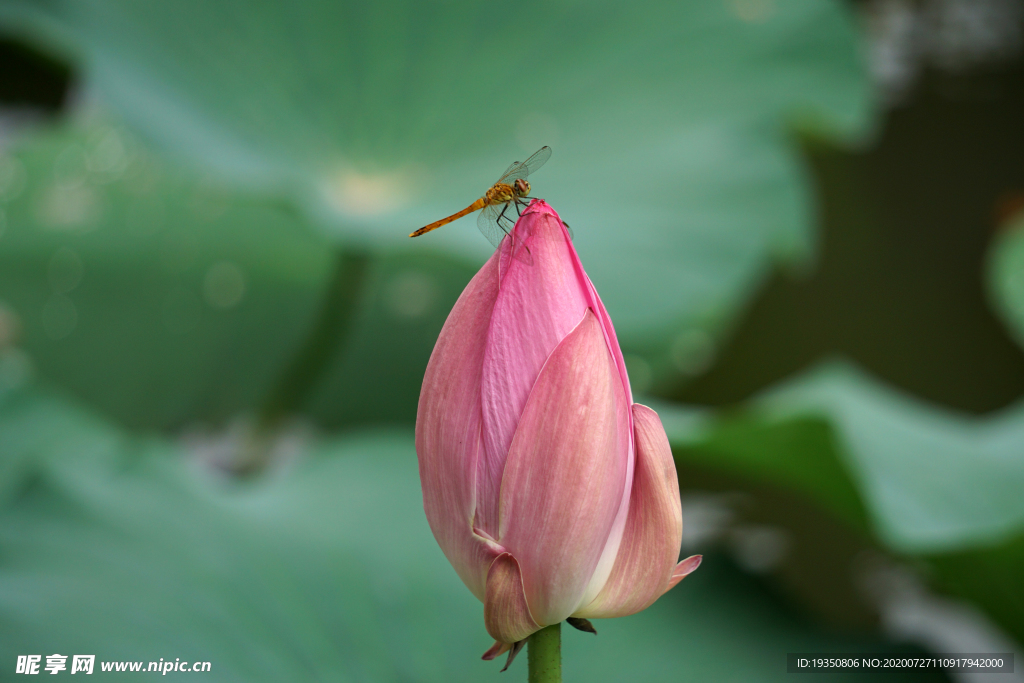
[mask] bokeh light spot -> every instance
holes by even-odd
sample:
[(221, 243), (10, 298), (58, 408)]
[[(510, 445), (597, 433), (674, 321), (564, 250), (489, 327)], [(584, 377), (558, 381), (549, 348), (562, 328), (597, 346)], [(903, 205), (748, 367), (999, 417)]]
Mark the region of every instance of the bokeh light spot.
[(433, 311), (438, 300), (438, 286), (434, 279), (428, 275), (417, 271), (409, 271), (396, 275), (389, 283), (386, 290), (386, 304), (388, 309), (396, 318), (415, 319), (424, 317)]
[(701, 374), (709, 369), (715, 358), (715, 345), (713, 339), (706, 331), (698, 329), (690, 329), (682, 332), (673, 339), (669, 352), (672, 363), (678, 370), (684, 374), (693, 376)]
[(735, 16), (743, 21), (751, 23), (762, 23), (768, 20), (776, 9), (774, 0), (730, 0), (730, 9)]
[(342, 215), (363, 216), (367, 217), (385, 214), (398, 209), (408, 201), (409, 197), (407, 173), (365, 174), (352, 171), (343, 171), (328, 180), (323, 187), (323, 193), (328, 205), (334, 210)]
[(50, 187), (42, 194), (36, 207), (36, 216), (42, 226), (57, 230), (80, 230), (92, 227), (100, 215), (102, 206), (99, 196), (94, 190), (84, 185), (63, 185), (58, 183)]
[(14, 310), (2, 302), (0, 302), (0, 352), (16, 345), (20, 337), (21, 329), (21, 323), (20, 318)]
[(784, 559), (791, 545), (790, 535), (783, 529), (775, 526), (749, 524), (737, 527), (731, 530), (728, 538), (729, 546), (738, 564), (749, 572), (757, 574), (768, 573), (777, 567)]
[(234, 307), (242, 301), (246, 288), (246, 280), (245, 275), (241, 268), (233, 262), (225, 261), (214, 264), (209, 268), (204, 278), (203, 289), (204, 300), (213, 308), (225, 309)]

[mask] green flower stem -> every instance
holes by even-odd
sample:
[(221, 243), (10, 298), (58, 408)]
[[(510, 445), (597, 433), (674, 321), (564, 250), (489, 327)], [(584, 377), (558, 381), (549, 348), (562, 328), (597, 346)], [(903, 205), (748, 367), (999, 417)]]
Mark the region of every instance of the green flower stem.
[(322, 372), (344, 344), (351, 327), (363, 287), (370, 259), (368, 254), (358, 250), (342, 249), (336, 255), (334, 271), (321, 303), (320, 310), (309, 334), (290, 363), (280, 377), (259, 414), (260, 424), (271, 428), (282, 418), (300, 409), (304, 401), (321, 378)]
[(561, 683), (561, 659), (560, 622), (542, 629), (529, 637), (527, 645), (528, 651), (528, 683)]
[(326, 367), (344, 347), (359, 309), (358, 305), (364, 292), (371, 259), (369, 253), (359, 249), (345, 248), (337, 251), (333, 271), (322, 299), (319, 310), (307, 335), (277, 380), (264, 403), (257, 411), (256, 429), (246, 454), (236, 466), (237, 474), (251, 474), (259, 472), (266, 466), (269, 456), (267, 439), (285, 418), (301, 410), (320, 380)]

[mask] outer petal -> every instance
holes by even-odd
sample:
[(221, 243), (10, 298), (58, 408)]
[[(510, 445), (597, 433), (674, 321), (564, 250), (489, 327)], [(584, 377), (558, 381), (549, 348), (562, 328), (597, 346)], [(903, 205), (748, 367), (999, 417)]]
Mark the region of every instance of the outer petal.
[[(645, 609), (679, 580), (673, 580), (682, 538), (682, 517), (678, 481), (669, 443), (663, 427), (656, 413), (645, 406), (636, 403), (633, 407), (636, 455), (629, 512), (624, 535), (609, 579), (595, 600), (572, 616), (590, 618), (603, 618), (625, 616)], [(694, 570), (688, 565), (684, 569)]]
[[(501, 282), (487, 336), (487, 352), (484, 362), (482, 385), (484, 452), (481, 462), (481, 499), (478, 504), (477, 526), (493, 536), (497, 534), (498, 493), (507, 455), (524, 407), (540, 371), (554, 349), (581, 320), (589, 305), (589, 284), (581, 268), (577, 268), (578, 259), (557, 215), (549, 209), (545, 211), (527, 211), (515, 227), (516, 249), (526, 255), (509, 259), (510, 241), (505, 239), (501, 252), (507, 265), (501, 274)], [(488, 484), (494, 484), (489, 491), (483, 488)]]
[[(543, 200), (536, 199), (532, 202), (516, 226), (515, 237), (523, 244), (516, 246), (517, 250), (524, 244), (529, 248), (528, 257), (536, 247), (531, 242), (532, 236), (537, 235), (535, 239), (560, 240), (568, 249), (578, 281), (584, 284), (587, 305), (594, 310), (600, 322), (611, 352), (614, 358), (630, 404), (632, 404), (632, 396), (623, 358), (611, 320), (596, 290), (585, 272), (571, 240), (558, 214)], [(510, 267), (510, 250), (503, 243), (502, 268), (503, 273)], [(518, 259), (529, 264), (531, 258)]]
[(508, 457), (501, 489), (499, 542), (515, 555), (521, 567), (526, 598), (533, 616), (542, 625), (557, 623), (577, 610), (608, 540), (623, 499), (629, 463), (629, 411), (618, 373), (596, 316), (589, 309), (579, 324), (554, 351), (539, 376), (525, 408)]
[(498, 291), (498, 263), (495, 255), (478, 273), (463, 292), (446, 321), (427, 367), (420, 395), (416, 427), (416, 444), (426, 515), (438, 543), (460, 577), (477, 597), (483, 601), (486, 573), (496, 552), (473, 533), (477, 463), (482, 449), (480, 387), (485, 340), (492, 310)]
[(497, 640), (492, 647), (487, 650), (482, 657), (482, 659), (489, 661), (494, 659), (507, 651), (511, 648), (511, 643), (503, 643)]
[[(543, 235), (544, 240), (559, 238), (568, 246), (579, 282), (585, 283), (587, 301), (600, 322), (605, 339), (616, 365), (626, 395), (627, 405), (632, 405), (632, 396), (624, 361), (611, 320), (596, 290), (586, 274), (558, 214), (542, 200), (535, 200), (524, 214), (525, 220), (517, 224), (516, 238), (521, 242), (531, 242), (532, 233), (537, 233), (540, 225), (548, 228)], [(593, 600), (603, 587), (611, 572), (625, 527), (629, 506), (630, 487), (633, 475), (633, 444), (631, 439), (627, 472), (621, 505), (607, 543), (589, 584), (582, 602), (586, 604)], [(542, 222), (530, 216), (535, 213), (548, 214), (558, 222)], [(502, 254), (502, 273), (507, 268), (511, 255)], [(630, 433), (632, 433), (632, 413), (630, 413)]]
[(670, 589), (677, 585), (680, 581), (698, 568), (702, 562), (703, 555), (693, 555), (679, 562), (676, 566), (670, 579), (668, 588)]
[[(522, 640), (541, 628), (532, 616), (524, 594), (522, 572), (519, 564), (511, 554), (503, 553), (493, 561), (487, 576), (484, 612), (485, 625), (489, 634), (501, 643), (514, 643)], [(504, 649), (492, 647), (485, 655), (492, 654), (496, 656)]]

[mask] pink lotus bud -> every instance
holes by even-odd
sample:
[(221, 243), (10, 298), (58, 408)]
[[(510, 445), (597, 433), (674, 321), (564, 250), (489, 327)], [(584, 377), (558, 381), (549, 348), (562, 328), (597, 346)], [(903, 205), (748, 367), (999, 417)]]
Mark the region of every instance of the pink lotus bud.
[(677, 563), (681, 543), (682, 519), (678, 483), (668, 439), (655, 411), (633, 402), (623, 359), (610, 318), (582, 266), (560, 218), (545, 202), (537, 200), (525, 211), (513, 232), (467, 286), (447, 319), (427, 367), (419, 402), (415, 439), (427, 517), (439, 545), (465, 584), (484, 604), (485, 627), (497, 642), (485, 656), (490, 659), (539, 629), (570, 617), (599, 618), (622, 616), (643, 610), (699, 565), (699, 555)]

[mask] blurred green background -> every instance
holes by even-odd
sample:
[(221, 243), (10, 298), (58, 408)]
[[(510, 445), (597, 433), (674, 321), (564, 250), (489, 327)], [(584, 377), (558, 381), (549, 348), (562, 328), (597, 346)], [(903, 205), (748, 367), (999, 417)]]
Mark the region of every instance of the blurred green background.
[[(98, 660), (210, 660), (210, 681), (522, 681), (525, 661), (504, 674), (478, 657), (489, 645), (480, 607), (436, 548), (422, 511), (412, 434), (422, 372), (447, 313), (490, 249), (469, 218), (412, 242), (409, 231), (470, 203), (513, 160), (549, 144), (555, 155), (531, 182), (574, 228), (575, 246), (617, 326), (635, 392), (660, 412), (674, 447), (684, 504), (684, 554), (704, 553), (702, 569), (642, 614), (597, 624), (601, 635), (563, 634), (567, 681), (782, 681), (788, 652), (1017, 652), (1019, 670), (1024, 632), (1024, 5), (1016, 0), (746, 0), (521, 3), (180, 0), (0, 0), (0, 670), (7, 681), (21, 654), (94, 654)], [(948, 680), (940, 671), (872, 675), (882, 680)]]

